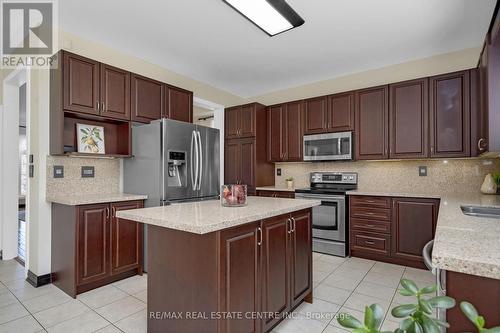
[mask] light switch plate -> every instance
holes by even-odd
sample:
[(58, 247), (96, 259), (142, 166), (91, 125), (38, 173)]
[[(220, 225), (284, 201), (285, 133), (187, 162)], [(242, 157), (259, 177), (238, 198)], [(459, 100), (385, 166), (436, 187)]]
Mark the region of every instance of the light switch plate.
[(277, 168), (276, 170), (277, 176), (281, 176), (281, 168)]
[(94, 178), (95, 174), (95, 170), (94, 166), (82, 166), (81, 171), (81, 177), (84, 178)]
[(53, 173), (53, 177), (56, 178), (64, 178), (64, 166), (56, 165), (54, 167)]
[(419, 176), (423, 177), (427, 176), (427, 166), (419, 166)]

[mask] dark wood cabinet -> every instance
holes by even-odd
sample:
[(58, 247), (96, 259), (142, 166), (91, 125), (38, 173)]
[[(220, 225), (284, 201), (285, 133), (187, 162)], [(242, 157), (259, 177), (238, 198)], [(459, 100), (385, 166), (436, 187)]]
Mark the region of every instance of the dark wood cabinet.
[(268, 160), (272, 162), (280, 161), (284, 160), (285, 152), (285, 140), (286, 142), (285, 133), (286, 131), (284, 122), (285, 112), (286, 107), (283, 103), (282, 104), (269, 107), (267, 112), (268, 120), (268, 141), (267, 146), (268, 156)]
[(310, 210), (291, 213), (291, 225), (292, 229), (290, 235), (290, 250), (291, 270), (290, 274), (291, 280), (291, 297), (292, 307), (296, 306), (299, 303), (306, 297), (311, 295), (312, 289), (312, 222)]
[(421, 79), (392, 84), (389, 86), (390, 90), (390, 103), (389, 107), (390, 119), (390, 158), (400, 159), (407, 158), (423, 158), (428, 157), (428, 127), (429, 118), (428, 99), (428, 78)]
[(357, 160), (387, 159), (389, 156), (388, 147), (389, 143), (388, 98), (388, 86), (382, 86), (356, 91), (355, 96), (355, 120), (356, 124), (355, 139), (355, 154)]
[(439, 199), (411, 198), (356, 196), (351, 196), (349, 201), (350, 209), (349, 213), (350, 219), (350, 249), (353, 256), (420, 268), (424, 268), (422, 252), (424, 245), (434, 237), (439, 205)]
[(160, 82), (138, 75), (132, 73), (131, 82), (131, 104), (132, 120), (138, 122), (148, 123), (153, 120), (160, 119), (164, 108), (164, 85)]
[(461, 71), (461, 72), (446, 74), (430, 78), (430, 143), (431, 157), (465, 157), (470, 156), (470, 90), (469, 71)]
[(249, 104), (227, 108), (225, 110), (225, 138), (228, 139), (252, 137), (256, 137), (257, 133), (257, 127), (265, 125), (266, 121), (265, 106), (257, 103), (253, 103)]
[[(220, 248), (223, 249), (220, 254), (220, 284), (222, 286), (222, 296), (220, 299), (220, 311), (227, 313), (258, 313), (260, 310), (260, 276), (262, 231), (260, 227), (260, 223), (253, 223), (223, 231), (220, 234)], [(221, 332), (247, 332), (249, 333), (260, 332), (260, 319), (256, 318), (233, 318), (223, 320), (221, 327)]]
[(100, 82), (99, 73), (100, 64), (96, 61), (70, 53), (64, 51), (62, 64), (63, 68), (63, 107), (65, 110), (94, 115), (100, 115), (100, 110), (99, 83)]
[(240, 184), (247, 184), (247, 191), (251, 194), (255, 194), (256, 180), (256, 153), (257, 146), (256, 148), (255, 140), (251, 138), (241, 139), (240, 143), (241, 151), (240, 162), (241, 169), (240, 178)]
[(179, 88), (167, 85), (165, 85), (164, 88), (165, 93), (165, 97), (164, 108), (162, 114), (164, 117), (180, 121), (188, 122), (192, 122), (193, 114), (192, 105), (193, 107), (193, 93), (189, 91)]
[(143, 224), (115, 218), (115, 212), (119, 210), (143, 208), (143, 201), (129, 201), (131, 202), (109, 203), (75, 206), (52, 203), (52, 238), (51, 247), (52, 283), (68, 294), (73, 297), (80, 293), (138, 274), (142, 274), (142, 244)]
[[(264, 107), (255, 103), (254, 103), (249, 105), (245, 105), (241, 107), (240, 120), (240, 137), (254, 137), (256, 134), (256, 128), (257, 118), (256, 120), (258, 110)], [(259, 123), (263, 121), (259, 119)]]
[(125, 202), (111, 203), (111, 226), (110, 233), (111, 255), (111, 273), (115, 274), (135, 269), (142, 271), (142, 267), (143, 229), (143, 225), (137, 222), (116, 218), (116, 212), (122, 210), (138, 209), (143, 207), (143, 203), (139, 201)]
[(130, 120), (131, 115), (130, 112), (130, 72), (119, 69), (105, 64), (100, 64), (100, 87), (101, 115), (106, 117), (123, 120)]
[(255, 147), (255, 140), (252, 138), (228, 140), (227, 139), (225, 147), (225, 184), (243, 184), (247, 185), (247, 190), (250, 194), (255, 192), (255, 158), (256, 154)]
[(237, 138), (239, 137), (240, 125), (240, 118), (241, 108), (237, 106), (237, 107), (226, 108), (225, 111), (225, 138), (228, 139), (232, 139)]
[(327, 122), (328, 118), (327, 114), (328, 110), (328, 101), (326, 96), (322, 96), (305, 100), (304, 103), (305, 107), (304, 112), (304, 134), (317, 134), (326, 132), (328, 129)]
[(272, 106), (267, 109), (268, 133), (268, 160), (272, 162), (289, 161), (302, 161), (303, 155), (303, 140), (302, 117), (303, 101), (298, 101)]
[(355, 125), (354, 121), (355, 117), (354, 112), (354, 92), (347, 92), (328, 96), (327, 128), (329, 132), (335, 132), (350, 131), (354, 130)]
[(291, 102), (286, 104), (285, 121), (284, 120), (285, 128), (285, 155), (286, 161), (302, 161), (303, 157), (303, 125), (302, 116), (303, 102), (298, 101), (296, 102)]
[(258, 191), (257, 189), (257, 196), (268, 197), (287, 198), (291, 198), (291, 199), (295, 198), (295, 192), (291, 191), (285, 191), (267, 190), (263, 190), (259, 189)]
[(93, 205), (83, 206), (78, 208), (77, 233), (78, 237), (77, 242), (77, 284), (81, 285), (93, 282), (110, 276), (109, 257), (109, 204), (97, 204)]

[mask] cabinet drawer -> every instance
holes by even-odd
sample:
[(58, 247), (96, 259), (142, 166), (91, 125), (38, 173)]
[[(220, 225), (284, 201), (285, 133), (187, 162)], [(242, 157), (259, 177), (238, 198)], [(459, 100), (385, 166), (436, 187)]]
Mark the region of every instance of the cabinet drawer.
[(390, 255), (390, 237), (389, 235), (374, 233), (355, 231), (351, 231), (351, 249), (371, 252), (386, 255)]
[(359, 196), (352, 196), (351, 195), (350, 200), (352, 206), (363, 206), (381, 208), (390, 208), (390, 198), (388, 197), (381, 197)]
[(351, 218), (357, 218), (373, 220), (377, 220), (390, 221), (391, 217), (390, 210), (388, 209), (379, 208), (361, 207), (351, 207), (350, 214)]
[(373, 220), (365, 220), (352, 218), (351, 217), (350, 222), (351, 229), (370, 231), (390, 234), (391, 228), (391, 226), (390, 222), (384, 222)]
[(264, 197), (268, 197), (287, 198), (295, 198), (295, 194), (294, 192), (282, 191), (275, 191), (259, 190), (257, 193), (258, 196)]

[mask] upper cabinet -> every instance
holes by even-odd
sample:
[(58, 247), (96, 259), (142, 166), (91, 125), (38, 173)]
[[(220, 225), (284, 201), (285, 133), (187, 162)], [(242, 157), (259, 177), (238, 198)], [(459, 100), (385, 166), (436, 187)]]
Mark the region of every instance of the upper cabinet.
[(463, 157), (470, 156), (470, 79), (469, 71), (463, 71), (459, 72), (437, 76), (430, 78), (430, 147), (431, 157)]
[(126, 71), (105, 64), (101, 64), (100, 69), (100, 85), (101, 115), (112, 118), (125, 120), (129, 120), (131, 116), (130, 111), (130, 73)]
[(303, 104), (302, 100), (288, 103), (276, 105), (269, 107), (267, 111), (268, 117), (268, 160), (272, 162), (289, 161), (302, 161), (303, 155), (302, 151), (303, 149)]
[(192, 109), (193, 101), (193, 93), (189, 91), (179, 88), (171, 86), (165, 85), (165, 92), (164, 117), (176, 120), (187, 122), (192, 122), (193, 113)]
[(333, 132), (350, 131), (354, 130), (355, 125), (354, 122), (355, 117), (354, 114), (354, 92), (346, 92), (348, 93), (343, 93), (332, 95), (328, 97), (327, 128), (329, 132)]
[(356, 122), (355, 149), (356, 159), (361, 160), (386, 159), (389, 157), (388, 150), (389, 127), (388, 114), (388, 86), (383, 86), (356, 91), (355, 96), (355, 118)]
[(328, 110), (328, 102), (326, 96), (321, 97), (313, 98), (305, 100), (304, 123), (304, 134), (313, 134), (324, 133), (328, 131), (328, 126), (327, 124), (328, 118), (327, 114)]
[(163, 105), (164, 88), (162, 83), (136, 74), (132, 74), (131, 83), (131, 90), (132, 94), (131, 98), (132, 108), (132, 121), (143, 122), (148, 123), (153, 120), (160, 119), (162, 115)]
[(257, 112), (265, 108), (262, 104), (255, 103), (245, 105), (232, 107), (225, 109), (225, 138), (229, 139), (251, 137), (255, 137), (257, 124), (258, 123), (265, 126), (265, 115), (261, 112)]
[(390, 119), (390, 158), (421, 158), (428, 157), (428, 123), (429, 117), (428, 100), (428, 78), (390, 84), (390, 103), (389, 107)]

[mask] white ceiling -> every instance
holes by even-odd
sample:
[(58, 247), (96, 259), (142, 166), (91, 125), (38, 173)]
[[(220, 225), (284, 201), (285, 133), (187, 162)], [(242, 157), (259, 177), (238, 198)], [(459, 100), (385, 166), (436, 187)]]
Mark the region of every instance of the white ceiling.
[(303, 26), (271, 38), (250, 23), (221, 0), (60, 0), (61, 26), (67, 31), (107, 45), (242, 97), (248, 97), (357, 72), (481, 45), (487, 30), (496, 0), (291, 0), (286, 1), (306, 20)]

